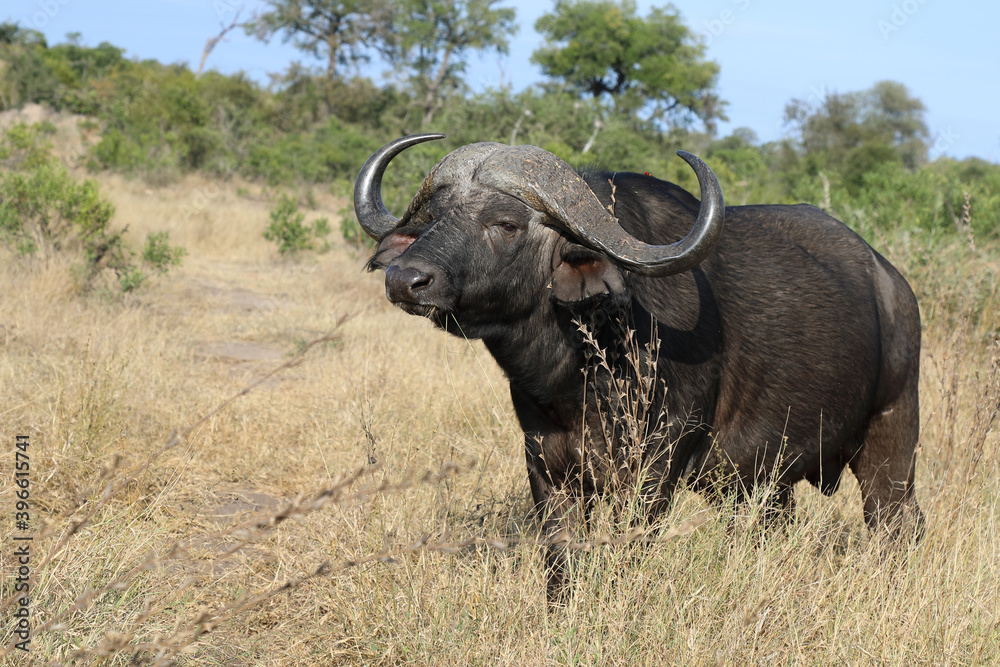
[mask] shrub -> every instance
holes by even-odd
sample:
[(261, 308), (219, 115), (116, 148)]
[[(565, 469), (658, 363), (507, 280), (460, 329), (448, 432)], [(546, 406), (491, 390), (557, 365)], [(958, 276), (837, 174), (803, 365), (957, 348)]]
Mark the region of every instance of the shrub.
[(94, 180), (76, 181), (52, 154), (45, 137), (55, 132), (52, 124), (31, 125), (17, 124), (5, 133), (0, 146), (0, 242), (17, 255), (49, 257), (59, 252), (77, 252), (83, 255), (84, 263), (79, 272), (85, 288), (93, 288), (102, 275), (109, 271), (115, 276), (119, 293), (123, 294), (134, 290), (147, 280), (143, 265), (160, 275), (181, 262), (185, 250), (169, 246), (167, 232), (150, 234), (141, 255), (141, 265), (135, 263), (135, 253), (124, 244), (125, 229), (114, 233), (108, 228), (115, 207), (101, 194)]
[(329, 249), (329, 242), (324, 239), (331, 231), (327, 218), (318, 218), (310, 225), (304, 223), (305, 214), (299, 211), (296, 200), (287, 195), (283, 195), (270, 214), (271, 222), (263, 234), (264, 238), (277, 244), (279, 253), (284, 254), (295, 254), (308, 250), (317, 250), (322, 253)]
[(30, 102), (52, 103), (56, 100), (59, 83), (55, 75), (47, 65), (44, 56), (48, 48), (43, 33), (6, 22), (0, 24), (0, 111), (11, 108), (16, 108)]
[(139, 255), (141, 264), (135, 264), (133, 253), (120, 244), (120, 235), (115, 237), (117, 244), (107, 266), (115, 273), (120, 293), (125, 294), (133, 291), (147, 282), (150, 277), (150, 272), (160, 275), (166, 274), (171, 267), (180, 265), (186, 250), (180, 247), (170, 247), (169, 242), (169, 232), (150, 232)]
[(169, 242), (169, 232), (163, 232), (152, 232), (147, 235), (146, 242), (141, 253), (142, 261), (151, 269), (161, 275), (167, 273), (172, 266), (179, 266), (187, 251), (180, 247), (170, 247)]
[(107, 226), (114, 212), (112, 204), (102, 197), (94, 181), (76, 182), (59, 162), (51, 156), (45, 136), (55, 131), (50, 124), (31, 126), (19, 124), (9, 129), (0, 145), (0, 165), (6, 170), (0, 177), (0, 236), (6, 245), (20, 255), (50, 254), (67, 246), (81, 245), (89, 251), (100, 245), (108, 235)]

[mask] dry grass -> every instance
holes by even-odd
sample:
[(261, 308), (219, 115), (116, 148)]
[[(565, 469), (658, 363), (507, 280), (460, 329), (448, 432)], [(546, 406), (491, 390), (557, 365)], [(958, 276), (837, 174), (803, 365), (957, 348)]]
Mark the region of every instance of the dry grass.
[[(603, 512), (573, 562), (578, 589), (565, 610), (547, 612), (537, 530), (526, 516), (529, 504), (521, 441), (501, 373), (481, 346), (436, 333), (429, 324), (396, 311), (384, 300), (381, 276), (362, 273), (362, 258), (343, 248), (301, 263), (283, 263), (261, 237), (267, 218), (262, 195), (191, 178), (161, 190), (112, 177), (101, 179), (134, 239), (163, 228), (191, 253), (179, 272), (120, 304), (75, 295), (69, 264), (27, 267), (5, 256), (0, 274), (0, 397), (3, 479), (12, 479), (14, 434), (30, 435), (34, 634), (28, 658), (38, 663), (158, 661), (200, 665), (383, 664), (829, 664), (991, 664), (1000, 660), (1000, 462), (994, 429), (1000, 390), (995, 362), (999, 263), (993, 250), (959, 241), (931, 248), (905, 236), (889, 241), (891, 257), (917, 285), (926, 322), (922, 385), (923, 427), (916, 492), (928, 519), (926, 539), (911, 549), (894, 549), (867, 535), (853, 478), (831, 499), (804, 485), (797, 489), (797, 521), (785, 531), (761, 533), (753, 517), (759, 506), (707, 511), (697, 495), (681, 492), (666, 521), (681, 533), (658, 533), (656, 545), (631, 541), (610, 512)], [(14, 488), (0, 489), (0, 605), (12, 599)], [(0, 622), (4, 644), (13, 626), (7, 605)], [(330, 334), (300, 358), (305, 342)], [(329, 216), (338, 202), (320, 199)]]

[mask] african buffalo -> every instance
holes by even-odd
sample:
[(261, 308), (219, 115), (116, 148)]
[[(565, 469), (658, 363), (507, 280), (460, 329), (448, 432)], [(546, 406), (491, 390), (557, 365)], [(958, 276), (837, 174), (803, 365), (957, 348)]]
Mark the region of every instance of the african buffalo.
[[(548, 534), (556, 534), (580, 501), (616, 487), (637, 456), (646, 468), (640, 487), (651, 517), (662, 511), (679, 481), (714, 495), (721, 490), (744, 499), (753, 488), (768, 483), (776, 514), (792, 506), (792, 485), (803, 478), (832, 495), (847, 464), (861, 485), (866, 523), (894, 534), (919, 534), (923, 520), (913, 492), (915, 448), (918, 440), (919, 311), (912, 289), (894, 267), (841, 222), (810, 205), (726, 206), (711, 170), (694, 155), (677, 152), (697, 173), (703, 200), (675, 185), (644, 174), (575, 169), (539, 147), (480, 143), (457, 148), (434, 166), (399, 220), (381, 203), (380, 186), (387, 163), (408, 147), (444, 135), (424, 134), (397, 139), (376, 152), (361, 170), (354, 193), (358, 222), (379, 242), (368, 269), (385, 268), (386, 297), (404, 311), (429, 318), (440, 328), (468, 338), (481, 338), (508, 377), (513, 405), (523, 430), (530, 489)], [(560, 556), (551, 552), (549, 593), (561, 587)], [(636, 437), (636, 409), (645, 414)]]

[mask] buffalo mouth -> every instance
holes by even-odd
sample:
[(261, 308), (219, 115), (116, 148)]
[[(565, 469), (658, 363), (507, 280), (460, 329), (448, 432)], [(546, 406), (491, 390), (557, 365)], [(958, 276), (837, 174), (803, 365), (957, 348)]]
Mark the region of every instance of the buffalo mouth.
[(393, 304), (408, 314), (419, 316), (428, 319), (440, 328), (444, 329), (450, 315), (447, 311), (436, 305), (403, 301), (393, 301)]

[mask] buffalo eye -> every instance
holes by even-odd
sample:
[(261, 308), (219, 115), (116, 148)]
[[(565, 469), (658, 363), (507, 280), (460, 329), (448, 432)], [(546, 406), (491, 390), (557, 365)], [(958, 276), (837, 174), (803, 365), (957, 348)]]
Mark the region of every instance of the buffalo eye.
[(506, 234), (511, 235), (517, 232), (519, 228), (515, 224), (508, 222), (497, 222), (493, 224), (493, 227), (497, 228)]

